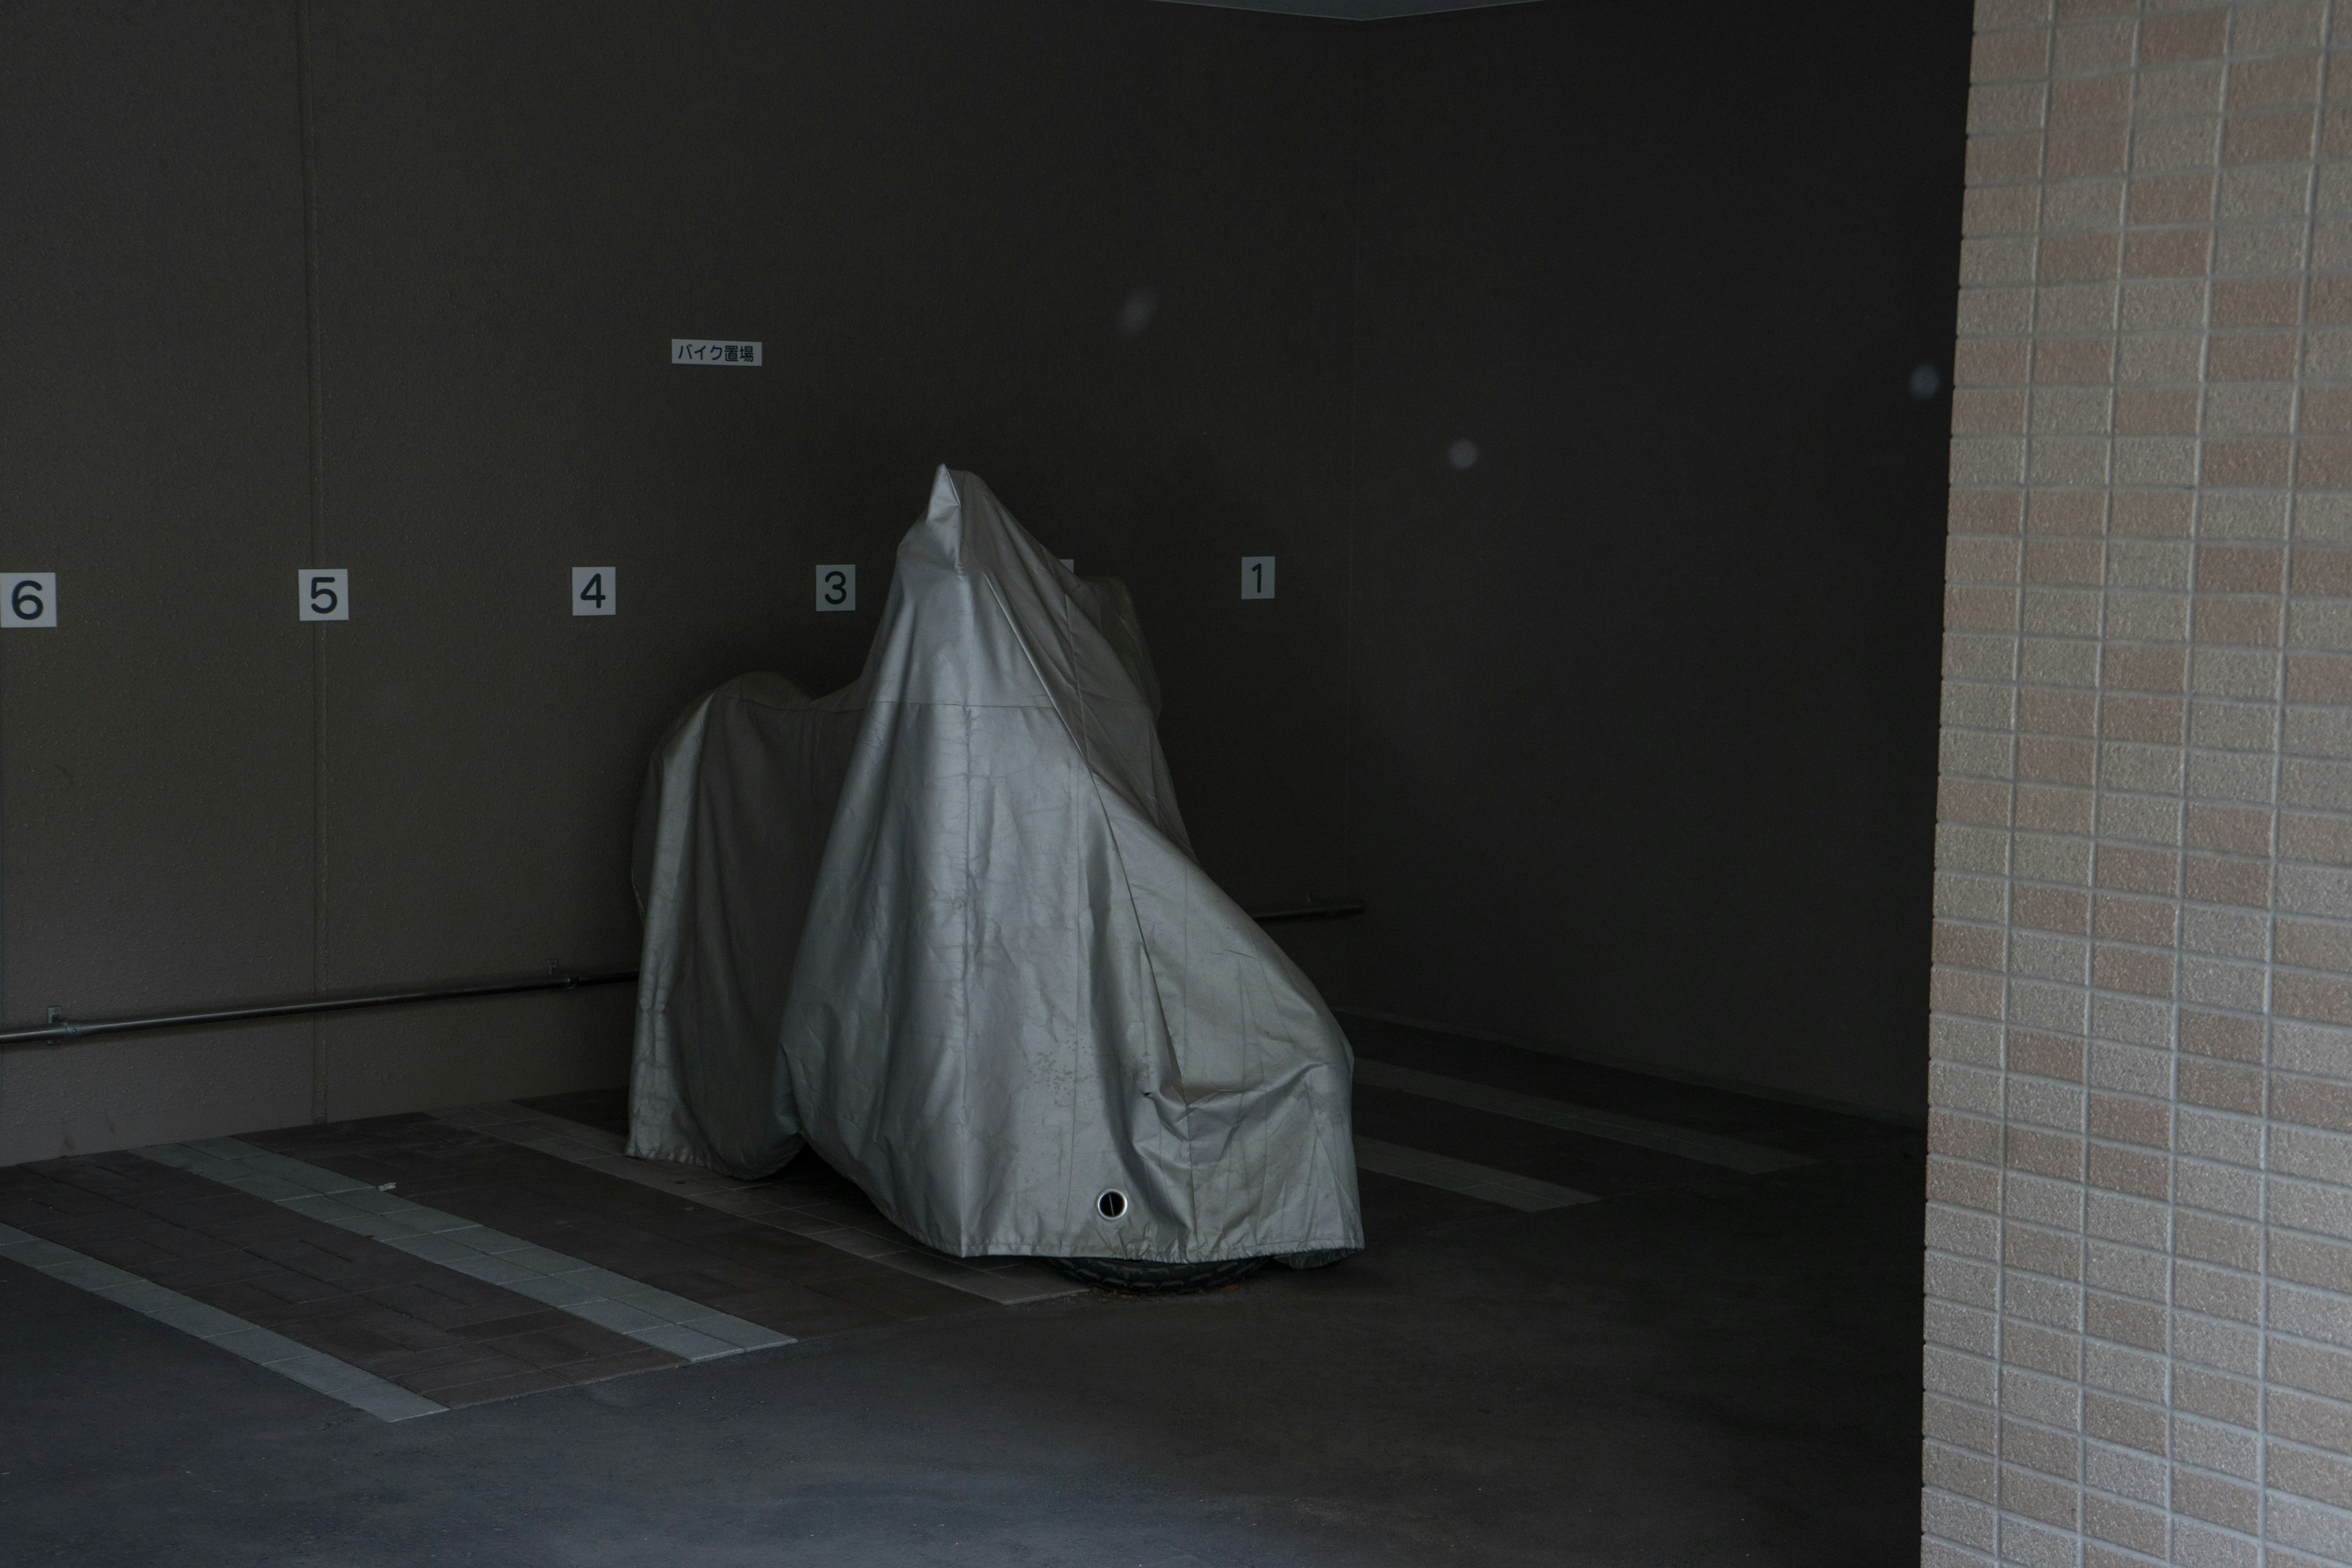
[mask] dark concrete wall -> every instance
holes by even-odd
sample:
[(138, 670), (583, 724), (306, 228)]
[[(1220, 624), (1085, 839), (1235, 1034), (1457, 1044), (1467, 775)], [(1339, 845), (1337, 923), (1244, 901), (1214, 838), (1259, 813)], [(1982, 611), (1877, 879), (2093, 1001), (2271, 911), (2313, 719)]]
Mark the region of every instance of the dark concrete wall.
[[(1132, 582), (1171, 696), (1163, 733), (1207, 865), (1244, 900), (1286, 900), (1339, 884), (1348, 296), (1345, 31), (1286, 18), (1101, 0), (830, 0), (791, 5), (373, 5), (318, 0), (303, 30), (290, 3), (175, 29), (167, 16), (5, 5), (10, 228), (0, 386), (16, 458), (0, 477), (0, 567), (61, 572), (65, 625), (5, 639), (0, 1016), (20, 1023), (59, 1003), (78, 1015), (634, 959), (626, 847), (644, 757), (693, 694), (744, 668), (776, 668), (819, 690), (852, 677), (935, 463), (972, 468), (1061, 552)], [(614, 992), (335, 1019), (269, 1033), (168, 1037), (0, 1057), (0, 1157), (612, 1082), (625, 1054), (628, 998)], [(298, 626), (291, 584), (306, 564), (352, 571), (351, 623)], [(671, 368), (671, 336), (761, 339), (770, 363), (752, 373)], [(618, 617), (568, 615), (572, 564), (619, 566)], [(817, 616), (812, 567), (857, 561), (862, 612)], [(1238, 601), (1240, 554), (1281, 558), (1280, 600)], [(1162, 301), (1139, 336), (1114, 325), (1139, 286)], [(306, 297), (304, 130), (317, 246)], [(316, 441), (310, 432), (308, 305), (315, 309)], [(146, 358), (99, 353), (136, 333)]]
[[(1966, 5), (1759, 7), (1719, 4), (1664, 20), (1645, 7), (1550, 5), (1363, 28), (1349, 837), (1372, 911), (1355, 931), (1348, 999), (1361, 1006), (1908, 1115), (1922, 1114), (1947, 395), (1915, 400), (1906, 380), (1926, 361), (1948, 379), (1969, 35)], [(1456, 437), (1478, 444), (1475, 468), (1449, 465)]]
[[(1945, 400), (1908, 397), (1912, 366), (1948, 355), (1968, 21), (1960, 7), (1760, 15), (1727, 3), (1668, 37), (1647, 12), (1546, 5), (1361, 27), (1133, 0), (857, 0), (629, 6), (284, 0), (206, 13), (0, 1), (0, 567), (62, 573), (64, 626), (0, 637), (0, 1016), (10, 1023), (461, 976), (630, 962), (636, 940), (625, 848), (644, 756), (696, 691), (753, 667), (823, 689), (851, 677), (935, 462), (977, 469), (1041, 538), (1135, 586), (1170, 697), (1163, 733), (1207, 868), (1247, 905), (1363, 889), (1372, 915), (1285, 935), (1337, 1002), (1900, 1112), (1918, 1103)], [(612, 1082), (625, 1057), (629, 998), (619, 990), (0, 1055), (0, 1159)], [(352, 623), (299, 626), (289, 581), (306, 564), (353, 571)], [(671, 336), (759, 338), (770, 362), (753, 373), (670, 368)], [(619, 566), (618, 617), (568, 615), (571, 565)], [(811, 568), (859, 562), (863, 612), (815, 616)], [(1241, 554), (1281, 559), (1279, 600), (1237, 600)], [(1138, 287), (1162, 301), (1140, 336), (1113, 324)]]

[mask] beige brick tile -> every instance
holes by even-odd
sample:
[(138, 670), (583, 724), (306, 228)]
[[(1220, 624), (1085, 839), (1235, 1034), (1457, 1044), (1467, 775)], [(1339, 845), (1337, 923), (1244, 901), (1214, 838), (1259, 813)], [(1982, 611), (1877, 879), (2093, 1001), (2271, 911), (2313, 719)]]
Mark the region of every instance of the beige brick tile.
[(2264, 1087), (2260, 1070), (2252, 1067), (2184, 1057), (2178, 1069), (2178, 1094), (2182, 1104), (2255, 1115), (2262, 1114), (2264, 1100)]
[(2042, 81), (1980, 83), (1970, 89), (1967, 125), (1971, 136), (2027, 132), (2041, 128), (2045, 122), (2048, 89)]
[(2045, 29), (2035, 29), (1994, 33), (1979, 32), (1975, 39), (1970, 69), (1971, 81), (1982, 82), (2036, 78), (2048, 74), (2052, 60), (2051, 34)]
[(2053, 128), (2119, 123), (2129, 117), (2132, 79), (2126, 75), (2085, 79), (2067, 79), (2053, 82), (2047, 112), (2048, 123)]
[(2201, 593), (2276, 595), (2284, 590), (2285, 580), (2285, 550), (2277, 546), (2206, 544), (2199, 547), (2196, 559), (2197, 588)]
[(2312, 168), (2304, 163), (2249, 168), (2233, 167), (2221, 175), (2221, 197), (2212, 206), (2226, 224), (2255, 218), (2302, 218), (2312, 212)]
[(2011, 534), (2021, 531), (2025, 498), (2021, 490), (1960, 490), (1952, 493), (1948, 509), (1949, 527), (1956, 533)]
[(2076, 1527), (2080, 1489), (2019, 1468), (2004, 1466), (2000, 1479), (2000, 1503), (2003, 1509), (2066, 1531)]
[(2043, 137), (2039, 133), (2000, 136), (1970, 136), (1966, 152), (1966, 179), (1971, 185), (2029, 182), (2041, 176), (2043, 159)]
[[(2167, 1413), (2163, 1408), (2098, 1393), (2085, 1393), (2083, 1425), (2086, 1436), (2159, 1456), (2168, 1452)], [(2127, 1304), (2136, 1312), (2147, 1310), (2139, 1302)], [(2108, 1300), (2095, 1296), (2094, 1301)]]
[(2083, 1173), (2088, 1184), (2100, 1190), (2158, 1201), (2171, 1198), (2171, 1161), (2163, 1153), (2092, 1143), (2087, 1152)]
[[(2033, 272), (2042, 283), (2063, 283), (2102, 280), (2120, 276), (2121, 236), (2112, 232), (2043, 237), (2040, 241)], [(1971, 281), (2011, 281), (2025, 275), (2021, 266), (2012, 273), (1998, 271), (2002, 263), (1996, 262), (1991, 265), (1999, 275)], [(1964, 278), (1968, 246), (1992, 247), (2011, 243), (2004, 238), (1966, 242), (1964, 246)]]
[(2168, 1540), (2168, 1516), (2161, 1510), (2095, 1492), (2085, 1492), (2084, 1499), (2084, 1531), (2093, 1542), (2086, 1547), (2082, 1568), (2141, 1568), (2142, 1559), (2101, 1553), (2097, 1542), (2110, 1542), (2151, 1559), (2164, 1556)]
[(2070, 1482), (2079, 1479), (2081, 1468), (2081, 1440), (2076, 1435), (2011, 1420), (2000, 1423), (2000, 1453), (2005, 1463), (2053, 1479)]
[[(1955, 345), (1954, 381), (1956, 386), (2013, 385), (2028, 380), (2032, 360), (2031, 339), (1959, 339)], [(2112, 343), (2103, 340), (2102, 364), (2112, 364)], [(2110, 379), (2106, 371), (2103, 369), (2097, 380)]]
[(2313, 379), (2324, 382), (2352, 381), (2352, 332), (2334, 331), (2314, 331), (2305, 337), (2303, 353), (2306, 374)]
[(2295, 474), (2297, 484), (2313, 489), (2352, 489), (2352, 438), (2309, 437), (2299, 444)]
[(2011, 1127), (2006, 1131), (2002, 1163), (2010, 1170), (2023, 1171), (2061, 1180), (2082, 1180), (2084, 1169), (2084, 1142), (2081, 1138), (2020, 1127)]
[(2203, 279), (2211, 266), (2213, 231), (2202, 226), (2136, 229), (2125, 238), (2123, 257), (2123, 274), (2135, 279)]
[(2260, 1530), (2260, 1494), (2255, 1489), (2182, 1467), (2175, 1467), (2173, 1492), (2174, 1507), (2183, 1514), (2247, 1534)]
[(2151, 17), (2141, 24), (2139, 62), (2145, 68), (2189, 61), (2220, 58), (2226, 50), (2228, 12), (2215, 9), (2184, 16)]
[(2044, 386), (2034, 389), (2031, 396), (2031, 432), (2039, 437), (2073, 436), (2105, 436), (2111, 431), (2114, 392), (2105, 387), (2063, 387)]
[[(2194, 610), (2194, 637), (2197, 641), (2238, 646), (2277, 646), (2281, 640), (2282, 611), (2278, 602), (2252, 599), (2199, 598)], [(1959, 625), (1956, 618), (1948, 617), (1948, 625)]]
[(2122, 388), (2115, 393), (2113, 417), (2116, 433), (2126, 436), (2146, 435), (2194, 436), (2200, 421), (2199, 394), (2192, 388)]
[[(2017, 787), (2014, 809), (2014, 823), (2021, 830), (2087, 836), (2094, 830), (2094, 795), (2090, 790), (2030, 785)], [(2013, 753), (2006, 760), (2012, 773), (2014, 769)]]
[(2173, 896), (2179, 881), (2181, 856), (2158, 850), (2106, 846), (2098, 852), (2096, 865), (2096, 886), (2104, 889), (2155, 896)]
[(2040, 221), (2040, 203), (2037, 191), (2032, 186), (2006, 186), (1967, 191), (1963, 206), (1963, 235), (1968, 236), (2031, 234)]
[(2229, 105), (2233, 111), (2249, 111), (2319, 103), (2320, 61), (2316, 55), (2297, 55), (2260, 60), (2241, 60), (2230, 66), (2227, 89)]
[(2190, 847), (2240, 855), (2266, 856), (2272, 851), (2273, 818), (2269, 812), (2236, 807), (2199, 804), (2187, 808), (2184, 841)]
[[(2189, 382), (2201, 378), (2207, 355), (2207, 340), (2196, 334), (2172, 334), (2155, 336), (2137, 336), (2118, 343), (2114, 375), (2119, 384), (2143, 385)], [(2250, 367), (2261, 360), (2262, 355), (2247, 355), (2244, 360)]]
[(2191, 587), (2192, 550), (2185, 542), (2141, 541), (2118, 537), (2109, 542), (2107, 550), (2107, 584), (2112, 588), (2154, 590), (2176, 594)]
[(2267, 279), (2222, 280), (2214, 284), (2212, 294), (2212, 325), (2218, 330), (2294, 325), (2301, 307), (2301, 283), (2298, 279)]
[[(2211, 380), (2218, 382), (2287, 381), (2294, 378), (2303, 344), (2293, 333), (2253, 333), (2245, 335), (2215, 337), (2206, 349)], [(2352, 345), (2347, 345), (2346, 363), (2352, 365)], [(2336, 352), (2331, 344), (2328, 353), (2332, 363)], [(2196, 373), (2193, 366), (2188, 373), (2192, 378)], [(2319, 347), (2314, 343), (2315, 356)]]
[[(2295, 552), (2295, 595), (2315, 599), (2352, 599), (2352, 550), (2323, 550), (2313, 545), (2305, 545)], [(2331, 660), (2326, 668), (2340, 666), (2340, 660)]]
[[(2060, 235), (2089, 230), (2115, 230), (2124, 222), (2126, 182), (2113, 177), (2105, 179), (2068, 181), (2044, 186), (2038, 226), (2043, 235)], [(2014, 187), (1998, 187), (2004, 193)]]
[(2294, 531), (2295, 539), (2314, 543), (2329, 544), (2352, 543), (2352, 496), (2315, 492), (2295, 497)]
[(2232, 18), (2229, 46), (2231, 55), (2241, 58), (2269, 55), (2294, 55), (2315, 59), (2325, 36), (2325, 15), (2327, 8), (2323, 0), (2269, 0), (2265, 3), (2239, 4), (2230, 8)]
[(2271, 1434), (2285, 1440), (2321, 1448), (2336, 1455), (2352, 1457), (2352, 1405), (2273, 1388), (2267, 1398)]
[(2231, 225), (2219, 231), (2214, 256), (2214, 271), (2224, 276), (2290, 273), (2304, 271), (2306, 258), (2307, 220), (2297, 218), (2277, 222)]
[(1923, 1476), (1926, 1485), (1990, 1503), (1998, 1500), (1998, 1468), (1990, 1459), (1937, 1443), (1927, 1443), (1923, 1458)]
[(2125, 208), (2129, 223), (2140, 226), (2205, 225), (2212, 221), (2217, 209), (2217, 176), (2209, 171), (2182, 174), (2137, 175), (2127, 182)]
[(2221, 1059), (2259, 1062), (2263, 1055), (2263, 1036), (2261, 1019), (2184, 1008), (2179, 1019), (2179, 1036), (2181, 1049)]
[(1928, 1194), (1933, 1201), (1961, 1208), (1998, 1212), (2000, 1175), (1996, 1170), (1931, 1154), (1928, 1164)]
[(2336, 867), (2352, 867), (2352, 818), (2292, 811), (2279, 815), (2280, 853), (2284, 858)]
[(2273, 1235), (2270, 1247), (2270, 1272), (2273, 1277), (2352, 1298), (2352, 1245), (2280, 1230)]
[(1953, 398), (1953, 432), (1965, 435), (2024, 435), (2027, 422), (2027, 395), (2023, 388), (1972, 389), (1956, 388)]
[(2221, 159), (2225, 164), (2248, 164), (2308, 161), (2315, 154), (2318, 122), (2316, 113), (2308, 110), (2277, 113), (2252, 115), (2231, 114), (2226, 121)]
[(1927, 1438), (1979, 1453), (1991, 1454), (1997, 1451), (1998, 1417), (1992, 1409), (1928, 1393), (1923, 1400), (1923, 1426)]
[(2000, 1123), (1986, 1119), (1961, 1115), (1939, 1110), (1930, 1112), (1928, 1127), (1928, 1147), (1933, 1153), (1983, 1163), (1997, 1163), (2000, 1140)]
[(2078, 1039), (2013, 1027), (2006, 1033), (2006, 1060), (2010, 1072), (2080, 1083), (2084, 1077), (2084, 1043)]
[[(2090, 127), (2051, 132), (2047, 137), (2046, 167), (2053, 177), (2088, 177), (2129, 172), (2133, 176), (2208, 170), (2219, 163), (2221, 121), (2216, 117), (2137, 121), (2126, 141), (2104, 128)], [(2231, 212), (2226, 188), (2216, 210), (2225, 216)]]
[(2104, 654), (2101, 677), (2104, 684), (2119, 689), (2165, 693), (2182, 693), (2188, 689), (2188, 649), (2175, 647), (2138, 647), (2109, 645)]
[(2151, 946), (2169, 946), (2178, 939), (2179, 908), (2170, 900), (2137, 898), (2103, 893), (2095, 899), (2094, 931), (2102, 940)]
[(2017, 727), (2021, 733), (2088, 738), (2095, 731), (2099, 702), (2096, 693), (2088, 690), (2023, 687), (2017, 693)]
[[(2261, 1268), (2264, 1249), (2262, 1227), (2257, 1224), (2210, 1215), (2184, 1211), (2175, 1217), (2174, 1244), (2179, 1256), (2251, 1272)], [(2200, 1373), (2210, 1382), (2214, 1374)]]
[(2132, 1143), (2158, 1149), (2169, 1148), (2171, 1133), (2171, 1110), (2162, 1103), (2111, 1094), (2093, 1093), (2088, 1100), (2088, 1132), (2095, 1139)]
[[(2270, 1112), (2275, 1120), (2340, 1132), (2352, 1131), (2352, 1086), (2283, 1075), (2273, 1075), (2270, 1087)], [(2352, 1020), (2352, 982), (2282, 971), (2273, 984), (2280, 992), (2294, 991), (2296, 1010), (2290, 1013), (2284, 1003), (2277, 1009), (2287, 1016), (2341, 1025)]]
[(2263, 1362), (2272, 1384), (2338, 1401), (2352, 1401), (2352, 1354), (2273, 1335), (2268, 1341)]

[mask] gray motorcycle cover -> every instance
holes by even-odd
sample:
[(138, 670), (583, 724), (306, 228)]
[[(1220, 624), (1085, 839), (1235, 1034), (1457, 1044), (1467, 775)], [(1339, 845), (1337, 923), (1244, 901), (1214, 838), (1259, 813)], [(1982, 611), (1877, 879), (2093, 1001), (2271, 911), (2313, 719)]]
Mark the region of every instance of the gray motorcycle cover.
[(1351, 1251), (1362, 1246), (1349, 1117), (1351, 1053), (1313, 985), (1193, 861), (1155, 730), (1159, 695), (1129, 598), (1116, 581), (1077, 579), (1016, 523), (974, 475), (940, 468), (927, 517), (908, 534), (865, 672), (849, 688), (815, 700), (772, 674), (741, 677), (698, 701), (672, 729), (652, 762), (637, 834), (636, 884), (646, 925), (632, 1082), (630, 1154), (760, 1177), (810, 1144), (923, 1243), (957, 1256), (1084, 1256), (1192, 1261)]

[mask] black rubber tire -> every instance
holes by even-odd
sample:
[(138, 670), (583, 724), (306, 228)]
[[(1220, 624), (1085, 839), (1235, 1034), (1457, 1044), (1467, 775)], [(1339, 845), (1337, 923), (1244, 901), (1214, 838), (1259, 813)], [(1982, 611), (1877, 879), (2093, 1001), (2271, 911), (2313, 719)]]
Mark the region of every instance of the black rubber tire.
[(1166, 1262), (1104, 1258), (1066, 1258), (1051, 1260), (1062, 1273), (1079, 1283), (1127, 1294), (1168, 1295), (1201, 1292), (1239, 1283), (1258, 1272), (1269, 1259), (1262, 1258), (1202, 1262)]

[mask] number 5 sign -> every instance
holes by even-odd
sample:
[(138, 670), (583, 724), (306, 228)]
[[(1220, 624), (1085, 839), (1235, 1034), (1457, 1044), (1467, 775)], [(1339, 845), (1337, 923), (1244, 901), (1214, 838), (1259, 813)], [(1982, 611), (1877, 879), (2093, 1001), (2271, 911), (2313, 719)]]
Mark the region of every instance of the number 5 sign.
[(350, 617), (349, 573), (347, 569), (306, 568), (298, 573), (298, 615), (300, 621), (349, 621)]
[(55, 573), (0, 572), (0, 628), (53, 628), (58, 626), (57, 601), (57, 580)]

